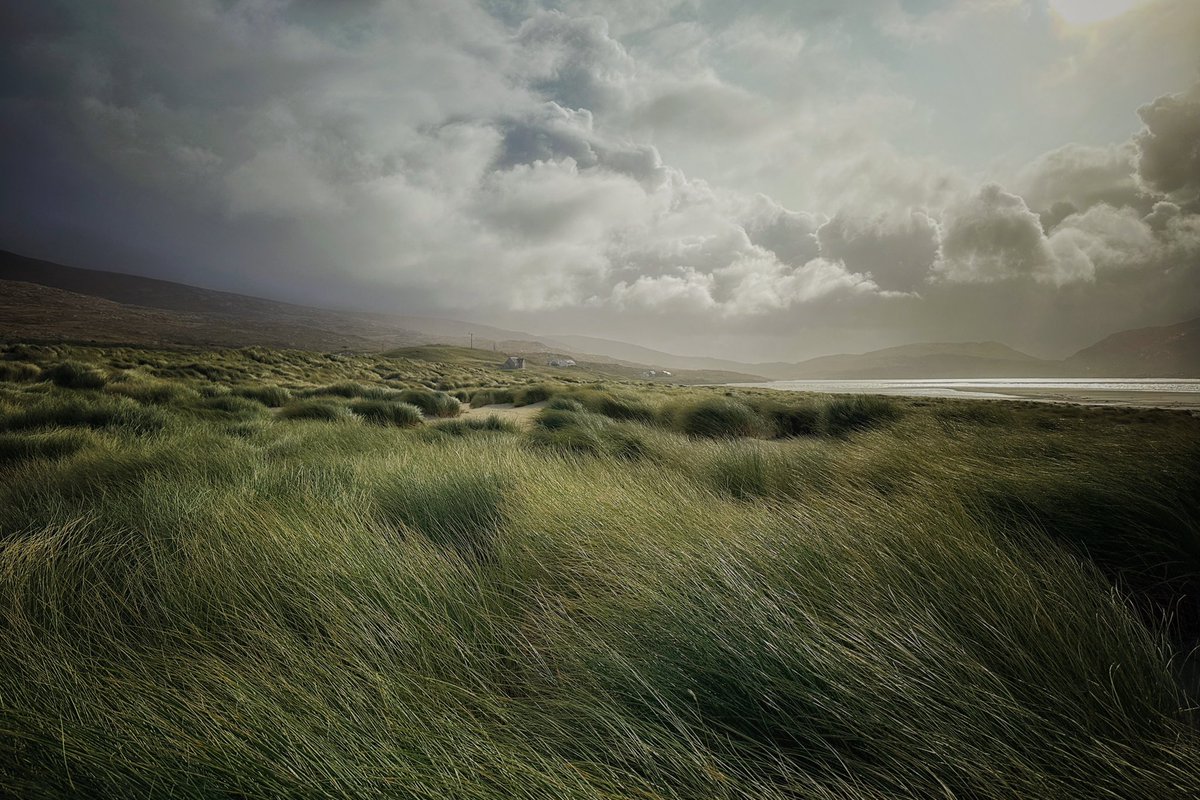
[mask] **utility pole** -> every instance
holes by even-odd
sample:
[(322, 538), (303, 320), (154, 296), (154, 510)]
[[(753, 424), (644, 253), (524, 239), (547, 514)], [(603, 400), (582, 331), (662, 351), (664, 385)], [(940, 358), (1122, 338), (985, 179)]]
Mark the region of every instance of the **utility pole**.
[(472, 331), (469, 335), (470, 337), (470, 349), (474, 349), (474, 335)]

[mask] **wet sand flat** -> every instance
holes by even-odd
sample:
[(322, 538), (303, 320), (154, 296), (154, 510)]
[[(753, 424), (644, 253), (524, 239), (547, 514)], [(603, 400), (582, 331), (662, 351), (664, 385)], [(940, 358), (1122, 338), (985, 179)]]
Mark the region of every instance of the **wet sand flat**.
[[(1104, 405), (1185, 410), (1200, 410), (1200, 392), (1161, 392), (1098, 390), (1054, 390), (1005, 387), (995, 390), (995, 396), (1001, 399), (1015, 399), (1090, 405)], [(981, 387), (973, 391), (980, 393), (992, 393)], [(952, 392), (945, 396), (955, 396)]]

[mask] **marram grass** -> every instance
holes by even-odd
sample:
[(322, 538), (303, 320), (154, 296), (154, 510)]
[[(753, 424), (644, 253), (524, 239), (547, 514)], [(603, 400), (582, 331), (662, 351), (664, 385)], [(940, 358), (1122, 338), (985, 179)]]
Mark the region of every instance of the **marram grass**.
[[(1195, 724), (1197, 608), (1200, 423), (1183, 415), (1130, 416), (1014, 406), (1000, 414), (934, 402), (840, 407), (836, 431), (811, 430), (812, 399), (789, 418), (786, 401), (697, 389), (675, 398), (626, 387), (559, 390), (532, 430), (471, 417), (407, 429), (367, 419), (397, 400), (378, 389), (315, 393), (272, 412), (248, 392), (223, 405), (200, 400), (196, 376), (180, 379), (176, 402), (157, 384), (169, 370), (228, 371), (249, 386), (285, 379), (293, 396), (348, 380), (372, 385), (364, 367), (335, 363), (307, 385), (284, 357), (265, 351), (232, 365), (203, 355), (122, 354), (139, 376), (158, 358), (146, 391), (111, 392), (120, 375), (91, 390), (16, 382), (0, 386), (0, 797), (809, 798), (1188, 798), (1200, 795), (1200, 741)], [(670, 403), (707, 407), (723, 412), (735, 402), (769, 421), (795, 420), (790, 438), (685, 435), (673, 428)]]

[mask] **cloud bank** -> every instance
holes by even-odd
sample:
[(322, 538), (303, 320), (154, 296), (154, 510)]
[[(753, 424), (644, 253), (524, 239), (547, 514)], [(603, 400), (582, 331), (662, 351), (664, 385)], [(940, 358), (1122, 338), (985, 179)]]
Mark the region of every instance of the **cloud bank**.
[[(1163, 76), (1148, 71), (1140, 107), (1079, 111), (1072, 121), (1096, 141), (1053, 141), (1057, 127), (1023, 133), (1010, 153), (993, 152), (979, 131), (1001, 129), (1037, 108), (1003, 107), (981, 125), (967, 106), (956, 119), (960, 88), (944, 74), (970, 47), (982, 70), (1002, 54), (986, 46), (987, 37), (1027, 44), (1028, 62), (987, 73), (999, 100), (1038, 87), (1040, 103), (1100, 90), (1079, 67), (1130, 41), (1171, 53), (1189, 44), (1158, 32), (1162, 13), (1200, 19), (1192, 3), (1159, 0), (1093, 31), (1063, 33), (1037, 2), (931, 3), (920, 13), (894, 0), (853, 5), (758, 2), (738, 10), (702, 0), (627, 3), (410, 0), (191, 2), (114, 1), (7, 11), (0, 103), (4, 126), (3, 246), (76, 264), (129, 270), (310, 303), (453, 314), (551, 332), (556, 328), (744, 358), (794, 357), (922, 339), (996, 339), (1054, 354), (1120, 327), (1200, 315), (1200, 83), (1184, 75), (1175, 91), (1147, 90)], [(1114, 120), (1126, 120), (1124, 137), (1108, 138)]]

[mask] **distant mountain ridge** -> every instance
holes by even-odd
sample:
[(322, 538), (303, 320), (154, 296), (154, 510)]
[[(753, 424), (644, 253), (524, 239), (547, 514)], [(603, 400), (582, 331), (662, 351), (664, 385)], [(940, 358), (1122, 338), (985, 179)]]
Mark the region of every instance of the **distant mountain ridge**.
[(626, 367), (703, 371), (731, 380), (878, 379), (1048, 377), (1200, 377), (1200, 318), (1175, 325), (1118, 332), (1062, 361), (1040, 359), (997, 342), (924, 343), (903, 345), (859, 354), (828, 355), (797, 363), (773, 362), (750, 364), (726, 359), (676, 355), (617, 340), (567, 334), (543, 336), (443, 318), (322, 309), (126, 274), (71, 267), (0, 251), (0, 337), (165, 345), (294, 347), (303, 349), (376, 351), (426, 344), (474, 345), (509, 352), (575, 355), (592, 362), (610, 362)]
[(961, 343), (929, 343), (902, 345), (861, 354), (841, 354), (816, 358), (794, 365), (795, 379), (882, 379), (1016, 377), (1043, 377), (1061, 374), (1061, 363), (1037, 358), (997, 342), (965, 342)]
[(1113, 377), (1200, 377), (1200, 317), (1174, 325), (1142, 328), (1115, 333), (1097, 343), (1078, 352), (1066, 360), (1069, 370), (1084, 376)]

